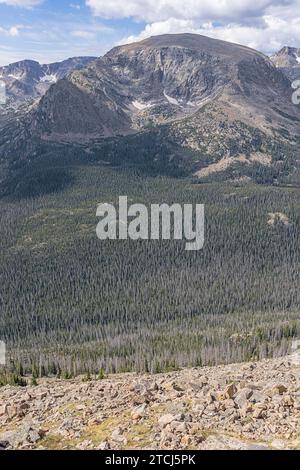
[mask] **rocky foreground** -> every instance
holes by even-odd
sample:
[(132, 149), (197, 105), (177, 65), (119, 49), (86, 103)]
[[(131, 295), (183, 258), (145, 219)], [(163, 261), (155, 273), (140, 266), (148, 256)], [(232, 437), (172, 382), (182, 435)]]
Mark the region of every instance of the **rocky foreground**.
[(261, 362), (185, 370), (152, 376), (129, 374), (112, 376), (103, 380), (96, 380), (84, 383), (79, 379), (69, 381), (57, 380), (41, 380), (37, 386), (17, 388), (7, 386), (0, 389), (0, 449), (78, 449), (82, 450), (127, 449), (197, 449), (201, 450), (220, 449), (252, 450), (261, 449), (300, 449), (300, 354), (281, 359), (267, 360)]

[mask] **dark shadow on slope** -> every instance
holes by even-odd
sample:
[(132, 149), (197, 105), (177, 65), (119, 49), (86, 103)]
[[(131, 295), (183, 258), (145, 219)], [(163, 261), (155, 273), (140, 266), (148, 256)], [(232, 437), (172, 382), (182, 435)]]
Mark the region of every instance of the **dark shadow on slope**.
[(70, 171), (65, 168), (44, 168), (28, 167), (25, 172), (19, 171), (15, 176), (8, 178), (4, 184), (0, 193), (3, 196), (13, 200), (20, 199), (34, 198), (64, 190), (67, 187), (73, 183), (73, 178)]

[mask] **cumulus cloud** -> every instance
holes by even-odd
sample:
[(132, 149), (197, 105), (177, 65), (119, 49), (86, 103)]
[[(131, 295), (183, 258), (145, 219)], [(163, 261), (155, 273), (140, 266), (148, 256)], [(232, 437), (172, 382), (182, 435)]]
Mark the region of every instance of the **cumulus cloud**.
[(95, 37), (95, 33), (91, 32), (92, 31), (79, 30), (75, 30), (71, 32), (71, 36), (83, 39), (91, 39)]
[(239, 19), (251, 17), (261, 16), (268, 7), (278, 5), (291, 5), (296, 1), (294, 0), (212, 0), (126, 0), (126, 2), (122, 0), (86, 0), (86, 4), (92, 9), (94, 15), (106, 18), (134, 18), (138, 20), (149, 22), (160, 21), (165, 21), (171, 18), (182, 20), (193, 19), (211, 20), (218, 19)]
[(131, 42), (143, 39), (150, 36), (161, 34), (191, 32), (242, 44), (270, 53), (285, 45), (300, 45), (300, 0), (184, 0), (129, 0), (125, 2), (121, 0), (86, 0), (86, 4), (90, 7), (94, 15), (112, 19), (131, 18), (144, 24), (142, 32), (138, 35), (124, 38), (122, 42)]
[(72, 30), (70, 34), (74, 37), (77, 38), (89, 40), (87, 39), (96, 39), (98, 34), (110, 34), (114, 32), (114, 29), (108, 26), (101, 24), (93, 24), (86, 27), (88, 28), (82, 29), (78, 29)]
[(189, 32), (190, 33), (200, 34), (214, 38), (245, 45), (249, 47), (269, 53), (276, 51), (284, 45), (300, 45), (300, 16), (287, 22), (287, 21), (268, 16), (264, 16), (264, 27), (247, 26), (238, 24), (228, 24), (216, 27), (213, 23), (206, 23), (198, 27), (195, 21), (170, 19), (162, 22), (156, 22), (147, 25), (139, 35), (123, 38), (120, 43), (129, 43), (139, 41), (148, 37), (162, 34), (183, 33)]
[(43, 2), (43, 0), (0, 0), (0, 4), (5, 4), (9, 6), (12, 6), (26, 8), (31, 8)]
[(19, 27), (17, 26), (13, 26), (7, 29), (0, 26), (0, 34), (3, 34), (7, 36), (15, 37), (19, 35), (20, 34)]

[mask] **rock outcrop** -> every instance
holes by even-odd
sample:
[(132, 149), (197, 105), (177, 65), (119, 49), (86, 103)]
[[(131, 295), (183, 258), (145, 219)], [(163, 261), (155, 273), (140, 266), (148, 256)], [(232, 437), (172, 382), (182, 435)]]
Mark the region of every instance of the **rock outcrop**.
[[(292, 98), (294, 91), (286, 74), (262, 53), (246, 47), (194, 34), (171, 34), (153, 37), (140, 42), (115, 48), (102, 57), (69, 74), (52, 85), (45, 94), (30, 107), (15, 115), (3, 117), (1, 123), (0, 160), (7, 162), (17, 159), (18, 154), (25, 161), (38, 154), (41, 148), (50, 147), (57, 143), (72, 146), (84, 146), (90, 154), (99, 154), (109, 141), (112, 145), (112, 151), (103, 150), (103, 160), (112, 163), (119, 143), (126, 148), (126, 142), (133, 134), (139, 148), (144, 149), (143, 138), (157, 142), (159, 156), (165, 153), (163, 146), (168, 142), (177, 156), (174, 165), (175, 169), (200, 178), (212, 178), (214, 173), (218, 173), (217, 177), (230, 179), (243, 177), (272, 182), (298, 170), (298, 144), (300, 137), (300, 107), (293, 104)], [(140, 163), (135, 155), (135, 165)]]
[(278, 52), (271, 57), (271, 59), (277, 68), (284, 72), (288, 77), (289, 79), (294, 80), (300, 80), (300, 48), (292, 47), (285, 46)]
[[(215, 136), (216, 126), (221, 131), (227, 121), (225, 134), (233, 139), (239, 135), (245, 125), (269, 135), (286, 129), (289, 133), (299, 135), (298, 128), (295, 123), (300, 115), (298, 108), (293, 106), (291, 98), (292, 92), (289, 80), (266, 56), (250, 48), (193, 34), (177, 34), (152, 37), (138, 43), (117, 47), (85, 68), (69, 75), (66, 80), (60, 81), (46, 93), (32, 118), (35, 131), (48, 139), (78, 141), (142, 131), (149, 126), (182, 122), (171, 137), (174, 141), (184, 133), (186, 147), (200, 149), (200, 143), (207, 144), (206, 133)], [(231, 128), (237, 129), (236, 133), (231, 132)], [(195, 133), (195, 142), (190, 141)]]
[(25, 60), (0, 67), (0, 80), (6, 84), (6, 93), (10, 103), (16, 103), (20, 104), (26, 100), (30, 100), (38, 98), (45, 94), (49, 87), (75, 70), (79, 70), (87, 66), (92, 61), (96, 59), (92, 57), (74, 57), (60, 62), (48, 64), (40, 64), (39, 62), (31, 60)]

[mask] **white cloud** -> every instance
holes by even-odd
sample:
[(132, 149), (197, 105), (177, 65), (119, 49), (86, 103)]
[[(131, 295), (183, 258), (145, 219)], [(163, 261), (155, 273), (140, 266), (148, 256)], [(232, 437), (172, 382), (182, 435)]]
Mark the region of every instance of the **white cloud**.
[(284, 45), (300, 45), (300, 15), (289, 21), (268, 16), (263, 17), (264, 23), (264, 27), (247, 26), (233, 23), (215, 27), (212, 22), (207, 23), (197, 26), (197, 23), (191, 20), (179, 20), (172, 18), (166, 21), (148, 24), (140, 34), (136, 36), (132, 36), (123, 39), (120, 43), (127, 43), (139, 41), (148, 37), (162, 34), (183, 33), (189, 32), (190, 33), (200, 34), (218, 39), (241, 44), (267, 53), (271, 53), (278, 50)]
[(6, 29), (0, 26), (0, 34), (5, 34), (3, 35), (14, 37), (19, 36), (20, 32), (19, 30), (19, 26), (13, 26), (8, 29)]
[(0, 4), (5, 4), (11, 6), (26, 8), (31, 8), (38, 5), (44, 1), (45, 0), (0, 0)]
[(261, 16), (269, 7), (279, 5), (291, 5), (299, 0), (296, 0), (213, 0), (126, 0), (128, 1), (120, 0), (86, 0), (86, 4), (90, 7), (95, 16), (100, 16), (104, 18), (134, 18), (138, 20), (149, 22), (165, 21), (171, 18), (182, 20), (192, 20), (196, 19), (207, 20), (227, 19), (234, 20)]
[(110, 34), (114, 32), (114, 29), (108, 26), (101, 24), (93, 24), (86, 27), (88, 28), (82, 29), (76, 29), (72, 30), (70, 34), (74, 37), (77, 38), (86, 39), (88, 40), (97, 38), (98, 33), (99, 34)]
[(75, 9), (80, 10), (81, 8), (82, 7), (78, 4), (71, 3), (69, 6), (71, 6), (69, 7)]
[(75, 30), (71, 32), (71, 35), (74, 37), (85, 39), (91, 39), (95, 37), (95, 33), (89, 31), (79, 30)]
[(109, 18), (131, 18), (146, 24), (140, 34), (123, 39), (123, 43), (137, 41), (153, 35), (188, 32), (200, 34), (241, 44), (270, 53), (277, 50), (284, 45), (291, 45), (300, 46), (300, 0), (188, 0), (184, 2), (180, 0), (129, 0), (125, 2), (121, 0), (86, 0), (86, 4), (91, 8), (94, 15)]

